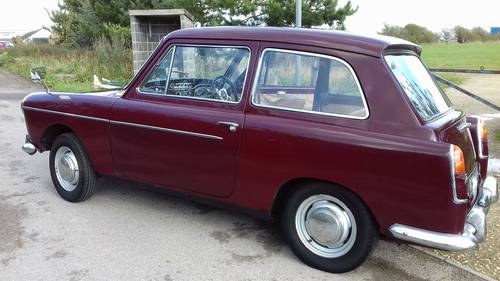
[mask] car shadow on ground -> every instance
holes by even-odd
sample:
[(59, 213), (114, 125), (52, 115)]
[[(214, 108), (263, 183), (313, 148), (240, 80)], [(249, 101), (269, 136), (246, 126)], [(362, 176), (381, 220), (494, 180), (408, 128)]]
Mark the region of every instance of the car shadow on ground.
[(267, 251), (276, 253), (280, 251), (282, 247), (286, 245), (280, 231), (278, 223), (255, 218), (242, 212), (234, 211), (215, 206), (217, 202), (206, 203), (189, 197), (183, 193), (179, 193), (140, 183), (115, 178), (103, 177), (97, 181), (95, 197), (104, 196), (110, 196), (118, 198), (128, 204), (134, 205), (139, 208), (152, 208), (158, 211), (168, 212), (172, 216), (177, 216), (181, 218), (187, 217), (186, 223), (190, 223), (193, 219), (202, 222), (207, 220), (223, 222), (226, 226), (229, 220), (232, 227), (224, 230), (218, 230), (210, 232), (210, 236), (222, 244), (228, 243), (233, 238), (250, 239), (259, 243)]
[[(99, 178), (96, 194), (89, 200), (95, 200), (100, 197), (109, 197), (114, 200), (127, 204), (133, 209), (149, 209), (158, 214), (167, 213), (172, 217), (179, 217), (184, 219), (178, 223), (204, 225), (206, 221), (213, 227), (216, 223), (216, 230), (209, 231), (209, 236), (219, 243), (223, 247), (230, 246), (232, 240), (242, 239), (260, 249), (257, 254), (250, 254), (232, 253), (232, 257), (236, 264), (258, 262), (275, 255), (294, 263), (300, 262), (289, 249), (280, 231), (278, 223), (257, 219), (243, 213), (219, 208), (187, 199), (181, 195), (163, 191), (157, 188), (142, 184), (113, 178)], [(420, 277), (403, 265), (407, 264), (421, 263), (424, 258), (428, 263), (429, 256), (414, 250), (405, 245), (399, 245), (393, 242), (388, 242), (381, 238), (371, 257), (359, 268), (345, 275), (355, 277), (359, 274), (370, 276), (369, 280), (405, 280), (414, 281), (429, 280)], [(456, 275), (456, 280), (463, 280), (461, 273), (451, 272)], [(202, 233), (206, 230), (202, 227), (198, 229)], [(416, 259), (403, 260), (409, 256)], [(304, 269), (308, 269), (304, 263)], [(405, 255), (400, 254), (405, 251)]]

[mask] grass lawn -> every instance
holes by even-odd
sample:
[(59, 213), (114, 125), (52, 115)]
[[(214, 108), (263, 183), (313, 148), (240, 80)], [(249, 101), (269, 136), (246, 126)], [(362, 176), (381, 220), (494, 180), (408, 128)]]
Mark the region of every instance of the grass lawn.
[(485, 69), (496, 70), (500, 70), (500, 41), (494, 42), (479, 42), (463, 44), (454, 43), (452, 44), (422, 44), (423, 51), (422, 54), (423, 59), (428, 66), (432, 68), (454, 68), (479, 69), (482, 65)]

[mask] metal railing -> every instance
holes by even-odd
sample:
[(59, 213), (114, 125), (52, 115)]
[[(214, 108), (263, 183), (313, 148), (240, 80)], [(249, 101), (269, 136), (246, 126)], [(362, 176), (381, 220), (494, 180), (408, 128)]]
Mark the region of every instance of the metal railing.
[[(432, 74), (436, 80), (448, 86), (453, 88), (466, 95), (484, 104), (489, 107), (494, 109), (500, 112), (500, 106), (497, 105), (479, 96), (474, 94), (469, 91), (462, 88), (454, 83), (443, 78), (434, 73)], [(468, 69), (452, 69), (434, 68), (429, 69), (431, 72), (454, 73), (482, 74), (500, 74), (500, 71), (494, 70), (488, 70), (482, 69), (478, 70)]]

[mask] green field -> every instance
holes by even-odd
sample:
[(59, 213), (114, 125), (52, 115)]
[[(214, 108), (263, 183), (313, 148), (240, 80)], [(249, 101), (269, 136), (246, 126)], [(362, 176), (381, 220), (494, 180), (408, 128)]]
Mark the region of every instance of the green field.
[(432, 68), (455, 68), (478, 69), (482, 68), (494, 70), (500, 70), (500, 41), (494, 42), (480, 42), (464, 44), (460, 44), (456, 43), (452, 44), (422, 44), (423, 50), (422, 54), (423, 59), (428, 66)]

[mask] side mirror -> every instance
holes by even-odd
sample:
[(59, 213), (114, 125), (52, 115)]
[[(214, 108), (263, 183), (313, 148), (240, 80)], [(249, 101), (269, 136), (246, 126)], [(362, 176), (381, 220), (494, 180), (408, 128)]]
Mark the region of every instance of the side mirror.
[(47, 93), (49, 93), (49, 89), (47, 85), (44, 80), (46, 76), (46, 68), (44, 67), (35, 67), (30, 70), (30, 74), (32, 82), (37, 83), (42, 83), (44, 86)]
[(46, 75), (46, 68), (44, 67), (35, 67), (30, 70), (30, 74), (32, 82), (36, 83), (40, 83), (45, 79)]

